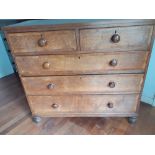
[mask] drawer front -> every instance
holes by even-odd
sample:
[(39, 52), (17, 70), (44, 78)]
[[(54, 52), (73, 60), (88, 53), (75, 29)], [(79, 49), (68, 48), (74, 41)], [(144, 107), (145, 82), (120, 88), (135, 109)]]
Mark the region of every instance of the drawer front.
[(133, 27), (118, 27), (114, 28), (96, 29), (84, 29), (80, 31), (80, 39), (81, 49), (84, 50), (95, 50), (114, 51), (118, 51), (137, 50), (149, 50), (149, 46), (151, 38), (153, 26), (135, 26)]
[(41, 32), (37, 32), (19, 33), (12, 33), (8, 34), (8, 37), (9, 43), (12, 49), (13, 53), (33, 52), (42, 52), (56, 50), (76, 50), (76, 41), (75, 32), (71, 30), (68, 30), (64, 31), (55, 31)]
[(141, 84), (143, 79), (143, 74), (122, 74), (118, 75), (98, 75), (68, 76), (64, 76), (34, 77), (22, 77), (22, 81), (27, 94), (28, 95), (38, 95), (67, 94), (108, 94), (131, 93), (139, 93), (141, 88)]
[(118, 52), (90, 54), (67, 55), (61, 55), (39, 56), (22, 56), (16, 57), (16, 60), (18, 68), (20, 73), (25, 76), (48, 75), (64, 75), (85, 74), (92, 74), (113, 73), (129, 73), (144, 72), (145, 67), (147, 58), (148, 56), (148, 52), (144, 52), (137, 51), (139, 52)]
[(29, 103), (33, 114), (47, 116), (51, 116), (55, 114), (64, 114), (65, 117), (65, 113), (71, 114), (82, 114), (82, 113), (86, 115), (90, 113), (99, 114), (121, 114), (132, 113), (136, 112), (136, 109), (138, 101), (138, 96), (140, 95), (134, 94), (132, 95), (82, 95), (54, 96), (28, 96)]

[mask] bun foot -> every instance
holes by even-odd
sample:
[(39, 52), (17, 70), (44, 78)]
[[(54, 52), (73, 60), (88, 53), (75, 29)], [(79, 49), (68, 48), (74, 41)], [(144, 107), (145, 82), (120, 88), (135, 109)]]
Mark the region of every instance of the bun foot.
[(128, 117), (128, 121), (131, 125), (132, 124), (136, 123), (137, 119), (137, 117), (135, 116), (131, 117)]
[(32, 119), (33, 122), (37, 123), (41, 122), (41, 117), (37, 116), (33, 116)]

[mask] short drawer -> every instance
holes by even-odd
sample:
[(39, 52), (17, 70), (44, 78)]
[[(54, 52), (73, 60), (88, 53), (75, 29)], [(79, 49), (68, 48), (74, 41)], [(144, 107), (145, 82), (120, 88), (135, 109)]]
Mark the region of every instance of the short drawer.
[(11, 47), (13, 53), (21, 53), (38, 52), (43, 52), (43, 53), (47, 51), (50, 52), (54, 50), (56, 51), (63, 50), (76, 50), (76, 42), (75, 31), (71, 30), (65, 30), (63, 31), (54, 31), (40, 32), (36, 32), (18, 33), (12, 33), (8, 34), (8, 40)]
[(112, 51), (119, 51), (138, 50), (149, 50), (150, 47), (149, 46), (151, 38), (152, 31), (153, 27), (151, 26), (136, 26), (132, 27), (121, 27), (97, 29), (84, 29), (80, 31), (80, 40), (81, 50), (93, 50)]
[(16, 61), (20, 74), (26, 76), (30, 76), (49, 75), (65, 75), (86, 74), (92, 74), (113, 73), (129, 73), (144, 72), (145, 67), (146, 65), (146, 61), (148, 56), (148, 52), (140, 51), (134, 52), (114, 52), (104, 53), (84, 54), (62, 55), (30, 56), (20, 56), (16, 57)]
[(139, 93), (141, 88), (141, 84), (143, 79), (143, 74), (121, 74), (119, 75), (91, 75), (71, 76), (58, 76), (38, 77), (23, 77), (21, 78), (27, 95), (51, 95), (56, 94), (54, 95), (61, 94), (109, 94), (130, 93)]
[(56, 115), (63, 115), (63, 116), (67, 115), (72, 116), (71, 114), (80, 115), (84, 115), (88, 116), (88, 114), (104, 115), (108, 114), (112, 116), (113, 115), (121, 114), (135, 113), (136, 111), (138, 101), (138, 97), (137, 93), (132, 95), (76, 95), (50, 96), (28, 96), (29, 103), (31, 108), (33, 115), (52, 116)]

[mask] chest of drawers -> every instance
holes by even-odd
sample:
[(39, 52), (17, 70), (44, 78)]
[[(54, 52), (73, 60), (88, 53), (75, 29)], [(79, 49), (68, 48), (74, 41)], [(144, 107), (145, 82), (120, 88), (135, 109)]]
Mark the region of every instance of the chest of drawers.
[(136, 121), (139, 106), (139, 102), (147, 68), (152, 44), (154, 37), (154, 20), (109, 20), (85, 23), (86, 22), (60, 24), (56, 25), (50, 24), (50, 19), (48, 24), (42, 24), (46, 21), (39, 20), (35, 25), (30, 25), (22, 26), (18, 25), (6, 27), (4, 29), (11, 51), (16, 63), (21, 81), (23, 85), (28, 102), (35, 122), (39, 122), (41, 117), (128, 117), (130, 122), (132, 123)]

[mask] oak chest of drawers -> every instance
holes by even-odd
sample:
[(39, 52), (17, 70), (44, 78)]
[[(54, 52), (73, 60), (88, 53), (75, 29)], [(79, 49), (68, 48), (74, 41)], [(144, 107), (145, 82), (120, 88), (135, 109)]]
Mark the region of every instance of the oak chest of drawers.
[(139, 106), (139, 102), (144, 81), (154, 35), (154, 28), (155, 20), (102, 20), (95, 22), (92, 21), (87, 23), (83, 21), (81, 23), (51, 24), (52, 20), (49, 20), (49, 24), (40, 24), (46, 22), (41, 20), (34, 25), (28, 25), (22, 26), (18, 25), (6, 27), (4, 29), (11, 51), (16, 63), (18, 70), (33, 117), (34, 121), (39, 122), (41, 116), (46, 117), (128, 117), (130, 122), (135, 122)]

